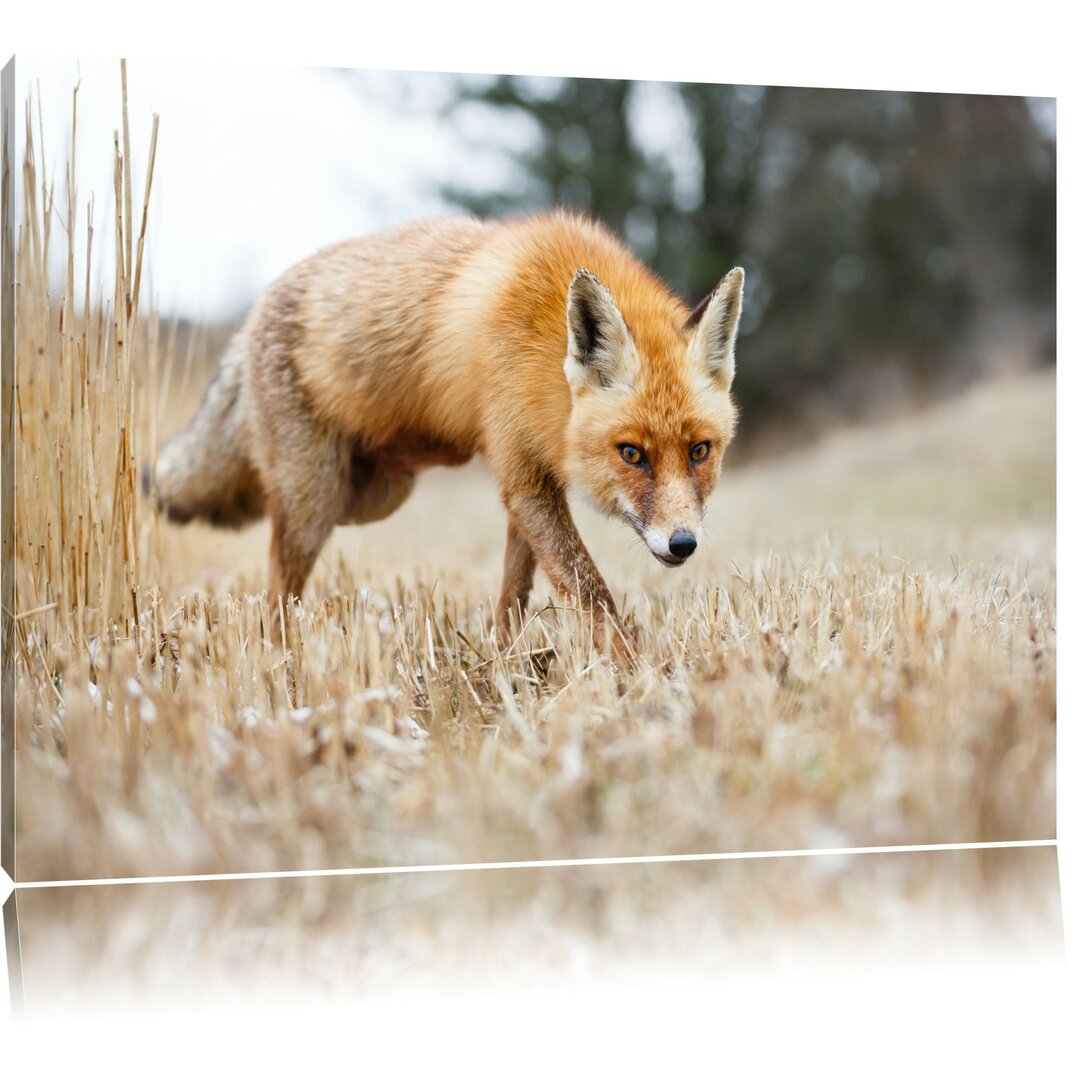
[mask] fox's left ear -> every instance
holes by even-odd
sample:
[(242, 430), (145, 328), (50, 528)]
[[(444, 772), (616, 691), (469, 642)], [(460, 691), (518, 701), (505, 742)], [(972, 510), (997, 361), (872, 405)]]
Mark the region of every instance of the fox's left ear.
[(744, 279), (744, 271), (740, 266), (729, 271), (717, 287), (695, 309), (684, 324), (683, 330), (691, 335), (689, 351), (692, 362), (703, 366), (725, 392), (730, 388), (735, 374), (735, 345), (741, 311)]

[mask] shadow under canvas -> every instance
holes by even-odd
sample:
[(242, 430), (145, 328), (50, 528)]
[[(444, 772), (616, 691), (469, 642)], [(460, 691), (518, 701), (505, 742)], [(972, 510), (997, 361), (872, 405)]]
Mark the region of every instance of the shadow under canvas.
[(1064, 945), (1055, 847), (465, 871), (187, 883), (112, 885), (21, 889), (4, 910), (10, 972), (29, 1017), (57, 1017), (130, 1010), (210, 1009), (227, 1003), (360, 998), (469, 990), (519, 993), (541, 986), (645, 985), (657, 979), (706, 982), (764, 973), (1000, 968), (1064, 962)]

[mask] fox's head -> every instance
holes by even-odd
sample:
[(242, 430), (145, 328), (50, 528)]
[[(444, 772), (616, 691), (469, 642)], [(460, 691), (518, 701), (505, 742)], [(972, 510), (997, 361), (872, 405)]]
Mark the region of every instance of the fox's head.
[(743, 270), (735, 267), (681, 326), (641, 335), (638, 341), (608, 289), (589, 270), (579, 269), (570, 283), (567, 306), (568, 351), (563, 369), (571, 389), (572, 408), (567, 431), (567, 463), (571, 484), (590, 495), (603, 511), (627, 520), (659, 561), (670, 568), (683, 564), (699, 543), (705, 501), (718, 480), (723, 454), (735, 431), (737, 411), (729, 393), (734, 375), (734, 349), (742, 303)]

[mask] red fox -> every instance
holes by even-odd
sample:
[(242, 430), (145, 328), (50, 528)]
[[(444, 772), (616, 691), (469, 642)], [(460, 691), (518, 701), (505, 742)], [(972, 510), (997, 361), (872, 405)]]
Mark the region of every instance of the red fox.
[(268, 513), (272, 524), (269, 597), (298, 597), (334, 525), (382, 520), (403, 504), (425, 466), (463, 464), (478, 453), (488, 459), (509, 517), (496, 629), (505, 644), (527, 602), (538, 563), (559, 593), (581, 606), (598, 646), (627, 659), (633, 654), (612, 597), (569, 515), (567, 492), (581, 490), (602, 512), (628, 522), (663, 565), (678, 567), (696, 550), (705, 499), (714, 488), (738, 415), (730, 395), (744, 274), (733, 268), (693, 312), (602, 226), (567, 211), (497, 222), (450, 218), (419, 222), (327, 248), (292, 267), (267, 288), (231, 343), (190, 427), (166, 445), (143, 483), (173, 520), (237, 526)]

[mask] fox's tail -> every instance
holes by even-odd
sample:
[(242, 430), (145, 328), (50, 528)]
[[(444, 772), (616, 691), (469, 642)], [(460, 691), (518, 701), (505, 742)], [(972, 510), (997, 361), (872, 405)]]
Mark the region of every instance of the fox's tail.
[(242, 375), (245, 350), (242, 339), (236, 339), (226, 352), (195, 416), (185, 431), (165, 444), (153, 466), (144, 467), (142, 476), (144, 492), (157, 498), (159, 507), (175, 522), (186, 523), (197, 517), (218, 526), (239, 527), (262, 516), (265, 502), (263, 489), (257, 472), (249, 458), (249, 437), (246, 429)]

